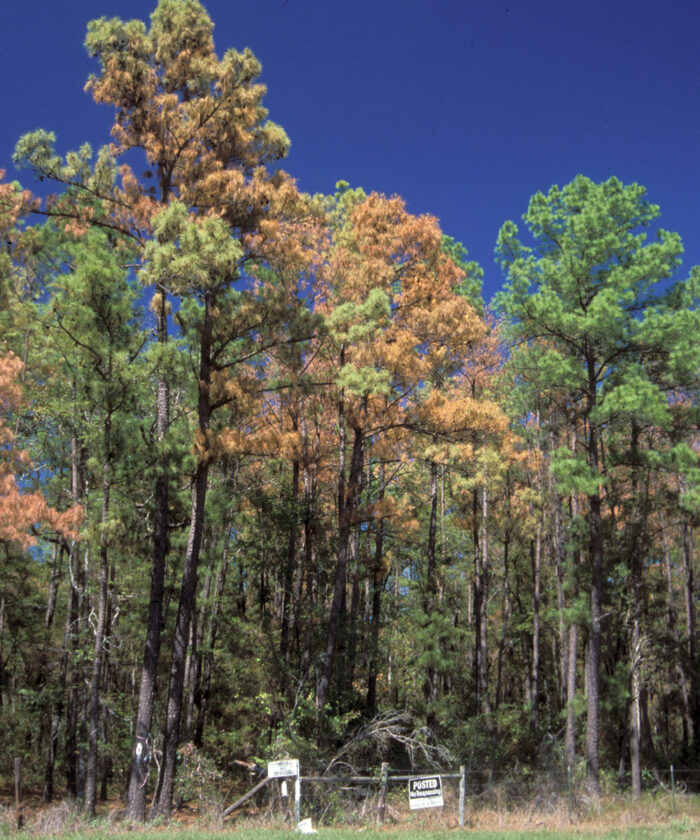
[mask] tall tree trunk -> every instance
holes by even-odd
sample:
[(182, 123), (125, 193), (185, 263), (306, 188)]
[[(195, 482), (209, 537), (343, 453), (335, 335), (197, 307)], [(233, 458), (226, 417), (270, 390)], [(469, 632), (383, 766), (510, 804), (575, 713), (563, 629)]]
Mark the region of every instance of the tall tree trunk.
[(209, 604), (212, 576), (212, 570), (208, 569), (204, 585), (201, 595), (199, 610), (193, 610), (191, 622), (189, 648), (186, 659), (184, 684), (185, 688), (186, 703), (185, 720), (183, 730), (183, 741), (192, 743), (195, 717), (195, 707), (198, 701), (201, 681), (202, 647), (204, 633), (206, 614)]
[[(599, 738), (601, 626), (603, 580), (602, 571), (603, 553), (601, 504), (600, 491), (588, 495), (590, 536), (589, 551), (590, 577), (590, 624), (587, 651), (587, 709), (586, 732), (586, 781), (589, 792), (596, 797), (600, 795)], [(599, 461), (597, 434), (592, 428), (589, 433), (588, 445), (589, 463), (597, 474)]]
[(191, 618), (195, 605), (198, 566), (203, 534), (205, 508), (210, 460), (209, 441), (211, 407), (210, 398), (212, 338), (213, 328), (213, 301), (208, 293), (205, 297), (200, 340), (200, 357), (198, 399), (198, 429), (196, 446), (199, 450), (193, 483), (190, 524), (180, 589), (180, 596), (174, 634), (161, 770), (156, 794), (151, 810), (151, 816), (159, 815), (169, 820), (175, 786), (184, 684), (184, 675)]
[(358, 642), (358, 618), (360, 595), (359, 577), (360, 567), (360, 528), (359, 524), (353, 527), (351, 538), (351, 548), (349, 561), (351, 565), (350, 596), (350, 608), (347, 612), (347, 622), (345, 661), (342, 682), (347, 702), (352, 706), (352, 688), (354, 680)]
[[(280, 653), (284, 662), (288, 662), (290, 641), (290, 628), (293, 594), (293, 585), (298, 533), (298, 508), (300, 465), (298, 458), (294, 459), (292, 466), (291, 507), (287, 546), (284, 569), (282, 616), (280, 638)], [(282, 675), (282, 690), (284, 693), (288, 670), (284, 667)], [(293, 427), (297, 431), (296, 418)]]
[[(68, 795), (77, 799), (82, 792), (79, 768), (79, 733), (81, 694), (83, 682), (81, 645), (85, 602), (85, 583), (83, 577), (83, 569), (79, 560), (79, 545), (73, 542), (68, 556), (69, 568), (68, 638), (66, 640), (68, 650), (69, 674), (66, 710), (64, 747), (65, 751), (66, 785)], [(75, 505), (81, 501), (80, 456), (77, 438), (75, 432), (71, 435), (71, 494)]]
[(632, 793), (637, 798), (641, 796), (641, 761), (640, 757), (641, 723), (641, 671), (642, 649), (641, 624), (639, 617), (635, 612), (632, 621), (632, 629), (630, 643), (630, 669), (631, 673), (630, 686), (630, 715), (629, 738), (632, 785)]
[[(576, 745), (577, 741), (575, 704), (577, 676), (579, 636), (578, 618), (574, 618), (568, 622), (566, 648), (567, 646), (566, 701), (566, 724), (565, 745), (568, 768), (573, 768), (576, 760)], [(578, 579), (579, 569), (582, 565), (582, 551), (576, 544), (571, 553), (569, 575), (570, 581), (569, 592), (570, 604), (575, 605), (579, 596)], [(572, 524), (577, 521), (579, 514), (579, 499), (577, 491), (573, 491), (570, 496), (570, 517)], [(577, 440), (577, 431), (574, 427), (572, 435), (571, 446), (572, 455), (576, 456)]]
[[(146, 802), (146, 788), (150, 757), (150, 737), (155, 698), (157, 672), (160, 653), (165, 585), (166, 559), (168, 549), (169, 529), (168, 523), (170, 459), (164, 442), (170, 425), (170, 389), (166, 375), (161, 371), (157, 383), (156, 444), (158, 450), (154, 508), (153, 552), (150, 577), (149, 605), (144, 652), (140, 678), (139, 695), (127, 798), (126, 817), (139, 822), (145, 820)], [(168, 340), (167, 312), (165, 290), (159, 289), (160, 298), (157, 310), (157, 341), (164, 347)]]
[[(369, 716), (373, 717), (377, 710), (377, 703), (376, 686), (378, 671), (379, 637), (379, 628), (381, 601), (381, 596), (384, 580), (384, 520), (381, 516), (377, 522), (374, 558), (372, 567), (371, 588), (372, 601), (371, 612), (369, 650), (368, 677), (366, 706)], [(385, 465), (381, 462), (379, 470), (379, 490), (377, 496), (379, 502), (384, 498), (385, 474)]]
[(664, 567), (667, 591), (666, 620), (675, 648), (675, 655), (670, 658), (669, 667), (669, 679), (672, 685), (678, 679), (683, 709), (681, 718), (682, 728), (683, 751), (687, 753), (693, 738), (693, 725), (690, 707), (690, 683), (684, 663), (684, 657), (680, 656), (681, 646), (680, 634), (678, 629), (677, 612), (675, 605), (675, 600), (673, 580), (673, 564), (667, 524), (662, 510), (661, 513), (661, 535), (664, 558)]
[(479, 689), (478, 693), (481, 705), (481, 711), (490, 727), (491, 707), (488, 688), (488, 642), (487, 638), (488, 612), (489, 545), (488, 540), (488, 479), (485, 475), (482, 491), (481, 561), (479, 573), (480, 579), (480, 599), (478, 620), (480, 629), (479, 638), (479, 664), (478, 671)]
[(310, 474), (309, 467), (304, 472), (304, 511), (303, 530), (304, 548), (303, 552), (304, 562), (303, 575), (306, 585), (305, 589), (306, 617), (300, 660), (302, 675), (306, 675), (311, 668), (314, 627), (313, 615), (314, 611), (316, 578), (315, 571), (315, 516), (314, 512), (315, 496), (315, 482)]
[(550, 506), (552, 517), (551, 522), (557, 593), (557, 603), (559, 626), (558, 646), (559, 650), (559, 700), (560, 708), (565, 708), (567, 700), (568, 650), (568, 632), (565, 614), (566, 599), (565, 594), (565, 552), (563, 534), (563, 524), (562, 499), (552, 484), (550, 491)]
[(338, 544), (336, 570), (333, 594), (327, 632), (325, 649), (321, 664), (316, 696), (316, 708), (322, 710), (328, 702), (330, 691), (330, 683), (338, 635), (341, 624), (346, 585), (349, 544), (357, 490), (361, 476), (363, 456), (364, 440), (362, 430), (358, 427), (353, 428), (353, 442), (349, 475), (347, 480), (345, 474), (345, 421), (344, 401), (342, 396), (339, 402), (340, 453), (340, 461), (338, 475)]
[[(601, 500), (600, 490), (597, 486), (594, 492), (588, 494), (588, 519), (590, 586), (590, 621), (586, 665), (587, 687), (586, 691), (587, 707), (586, 732), (586, 785), (591, 795), (600, 797), (599, 741), (601, 627), (602, 609), (603, 579), (602, 569), (603, 553)], [(588, 347), (586, 352), (587, 386), (585, 419), (586, 423), (586, 454), (587, 464), (592, 477), (597, 479), (600, 473), (600, 443), (597, 430), (591, 419), (591, 413), (596, 405), (598, 397), (596, 361), (592, 350)]]
[[(436, 606), (437, 594), (437, 562), (436, 551), (437, 529), (438, 483), (438, 464), (434, 461), (430, 461), (430, 511), (428, 535), (426, 579), (425, 584), (424, 609), (427, 625), (430, 626)], [(438, 698), (439, 670), (435, 662), (429, 661), (426, 668), (423, 691), (427, 707), (427, 719), (428, 725), (432, 730), (437, 722), (433, 708), (431, 708)], [(440, 644), (436, 641), (428, 642), (431, 647), (438, 648)]]
[(111, 478), (111, 412), (105, 417), (104, 441), (106, 460), (104, 465), (102, 511), (102, 528), (100, 536), (98, 604), (98, 609), (89, 698), (88, 721), (88, 745), (85, 799), (85, 812), (88, 819), (94, 818), (97, 798), (98, 746), (100, 687), (104, 650), (108, 595), (109, 561), (108, 556), (109, 549), (107, 528), (110, 510)]
[(51, 572), (49, 586), (49, 590), (44, 620), (44, 625), (47, 630), (52, 626), (56, 606), (59, 587), (62, 575), (62, 560), (64, 548), (63, 544), (56, 541), (53, 547), (53, 556), (51, 566)]
[(540, 611), (541, 589), (541, 561), (542, 539), (542, 526), (541, 518), (538, 522), (535, 539), (531, 546), (532, 580), (533, 587), (532, 594), (532, 610), (533, 616), (532, 639), (531, 696), (530, 725), (533, 731), (536, 731), (538, 724), (538, 708), (540, 669)]
[[(511, 612), (510, 599), (510, 582), (509, 578), (510, 572), (509, 566), (510, 562), (509, 556), (510, 552), (510, 532), (507, 525), (503, 543), (503, 574), (504, 578), (502, 608), (502, 619), (501, 634), (499, 640), (497, 659), (496, 682), (494, 697), (494, 709), (498, 710), (502, 697), (503, 670), (506, 644)], [(507, 490), (508, 505), (510, 494)]]
[(682, 521), (682, 536), (686, 622), (687, 640), (687, 653), (690, 677), (690, 704), (693, 739), (691, 745), (691, 755), (696, 758), (700, 755), (700, 663), (698, 661), (696, 612), (696, 597), (694, 579), (693, 555), (694, 551), (692, 526), (689, 513), (684, 513)]
[(217, 636), (222, 597), (224, 590), (228, 565), (228, 558), (230, 525), (228, 525), (224, 551), (214, 589), (213, 601), (210, 612), (205, 646), (202, 655), (202, 671), (201, 686), (198, 703), (198, 712), (193, 736), (194, 744), (199, 748), (202, 744), (202, 740), (206, 715), (208, 708), (213, 660), (213, 652)]
[(472, 678), (474, 686), (474, 704), (473, 713), (478, 715), (481, 705), (480, 655), (481, 647), (481, 619), (482, 581), (480, 550), (479, 505), (479, 489), (475, 487), (472, 492), (472, 514), (473, 558), (474, 572), (473, 585), (470, 589), (471, 599), (468, 605), (468, 622), (474, 629), (474, 643), (472, 655)]
[(568, 768), (573, 768), (576, 760), (576, 720), (575, 705), (579, 632), (578, 624), (574, 621), (569, 624), (567, 644), (568, 649), (567, 660), (567, 694), (565, 748)]
[(644, 531), (647, 507), (642, 486), (639, 447), (639, 430), (637, 424), (633, 421), (630, 438), (630, 453), (632, 464), (632, 501), (630, 519), (627, 527), (630, 577), (631, 626), (630, 641), (630, 758), (632, 782), (632, 792), (635, 797), (640, 797), (642, 790), (641, 751), (642, 723), (642, 694), (643, 690), (642, 675), (643, 643), (642, 622), (644, 606), (641, 553), (644, 542)]
[[(64, 634), (64, 643), (60, 655), (58, 676), (55, 688), (55, 694), (49, 706), (48, 738), (44, 776), (42, 801), (47, 803), (52, 801), (54, 793), (54, 774), (60, 728), (64, 705), (65, 684), (68, 661), (68, 641), (70, 633), (70, 627), (68, 623), (68, 611)], [(54, 557), (54, 564), (51, 575), (51, 581), (44, 624), (47, 631), (52, 627), (53, 623), (61, 573), (62, 559), (68, 548), (63, 544), (56, 543), (57, 551)], [(0, 605), (0, 670), (2, 667), (2, 615), (4, 611), (4, 596)], [(0, 694), (1, 690), (2, 679), (0, 674)]]

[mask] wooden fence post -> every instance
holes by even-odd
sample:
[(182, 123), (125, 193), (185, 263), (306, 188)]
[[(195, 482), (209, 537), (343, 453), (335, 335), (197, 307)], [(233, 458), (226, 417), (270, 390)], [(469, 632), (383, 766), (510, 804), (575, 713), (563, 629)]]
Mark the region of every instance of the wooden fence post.
[(460, 772), (459, 795), (459, 823), (460, 827), (464, 827), (465, 823), (465, 808), (466, 786), (466, 770), (464, 765), (460, 765), (459, 772)]
[(294, 783), (295, 811), (295, 825), (298, 825), (300, 821), (301, 793), (301, 777), (297, 776)]
[(14, 758), (14, 778), (15, 792), (16, 814), (16, 822), (18, 831), (23, 828), (22, 798), (21, 758)]
[(381, 766), (381, 784), (378, 801), (377, 814), (376, 823), (377, 827), (381, 827), (384, 821), (386, 800), (386, 792), (388, 780), (389, 764), (384, 761)]

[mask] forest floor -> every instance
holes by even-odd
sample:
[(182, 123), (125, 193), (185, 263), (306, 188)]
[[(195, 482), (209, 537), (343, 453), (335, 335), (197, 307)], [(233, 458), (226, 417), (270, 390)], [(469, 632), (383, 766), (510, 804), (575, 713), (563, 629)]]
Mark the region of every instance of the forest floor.
[[(539, 837), (561, 840), (678, 840), (700, 838), (700, 795), (646, 795), (639, 801), (627, 796), (604, 797), (595, 805), (578, 802), (572, 810), (569, 801), (514, 807), (476, 807), (471, 802), (467, 807), (464, 829), (460, 830), (456, 810), (450, 808), (411, 812), (398, 800), (388, 805), (384, 828), (375, 829), (373, 814), (360, 821), (354, 814), (337, 814), (332, 823), (313, 826), (328, 840), (354, 840), (359, 832), (367, 835), (365, 840), (381, 837), (385, 840), (434, 840), (463, 830), (471, 840), (528, 840)], [(267, 809), (243, 809), (225, 820), (221, 816), (222, 807), (187, 805), (175, 813), (169, 825), (149, 825), (141, 831), (123, 819), (123, 803), (119, 799), (99, 804), (97, 820), (87, 823), (73, 802), (42, 803), (40, 794), (27, 793), (23, 796), (21, 836), (67, 836), (96, 840), (124, 832), (165, 840), (172, 834), (173, 840), (216, 840), (235, 833), (237, 840), (283, 840), (293, 833), (293, 823)], [(4, 786), (0, 791), (0, 836), (18, 836), (14, 793)]]

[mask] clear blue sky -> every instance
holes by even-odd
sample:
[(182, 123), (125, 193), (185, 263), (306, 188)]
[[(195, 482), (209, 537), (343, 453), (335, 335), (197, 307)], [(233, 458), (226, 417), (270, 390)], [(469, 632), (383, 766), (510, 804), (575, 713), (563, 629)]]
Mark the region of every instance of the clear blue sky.
[[(612, 175), (647, 186), (649, 199), (661, 206), (663, 227), (680, 232), (686, 249), (682, 274), (700, 261), (700, 0), (361, 0), (204, 0), (214, 22), (217, 51), (249, 46), (262, 62), (270, 117), (285, 127), (293, 146), (285, 167), (309, 192), (331, 192), (340, 178), (365, 189), (403, 195), (411, 212), (436, 214), (446, 233), (462, 241), (486, 272), (485, 295), (488, 300), (503, 282), (492, 256), (498, 229), (507, 218), (519, 221), (533, 192), (569, 182), (579, 172), (599, 181)], [(87, 140), (96, 146), (108, 140), (109, 108), (94, 105), (82, 89), (89, 73), (97, 69), (82, 47), (87, 21), (100, 15), (147, 19), (157, 0), (0, 0), (0, 74), (3, 96), (0, 114), (0, 168), (11, 169), (10, 158), (18, 135), (38, 127), (56, 131), (61, 154)]]

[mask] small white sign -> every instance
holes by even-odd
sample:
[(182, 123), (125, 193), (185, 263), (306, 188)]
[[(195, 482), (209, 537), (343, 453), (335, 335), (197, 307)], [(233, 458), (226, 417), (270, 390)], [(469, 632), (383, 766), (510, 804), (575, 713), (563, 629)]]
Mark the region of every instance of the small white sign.
[(296, 759), (288, 759), (268, 763), (268, 778), (299, 777), (299, 761)]
[(433, 807), (441, 807), (445, 804), (443, 800), (441, 776), (430, 776), (410, 779), (408, 785), (410, 810)]

